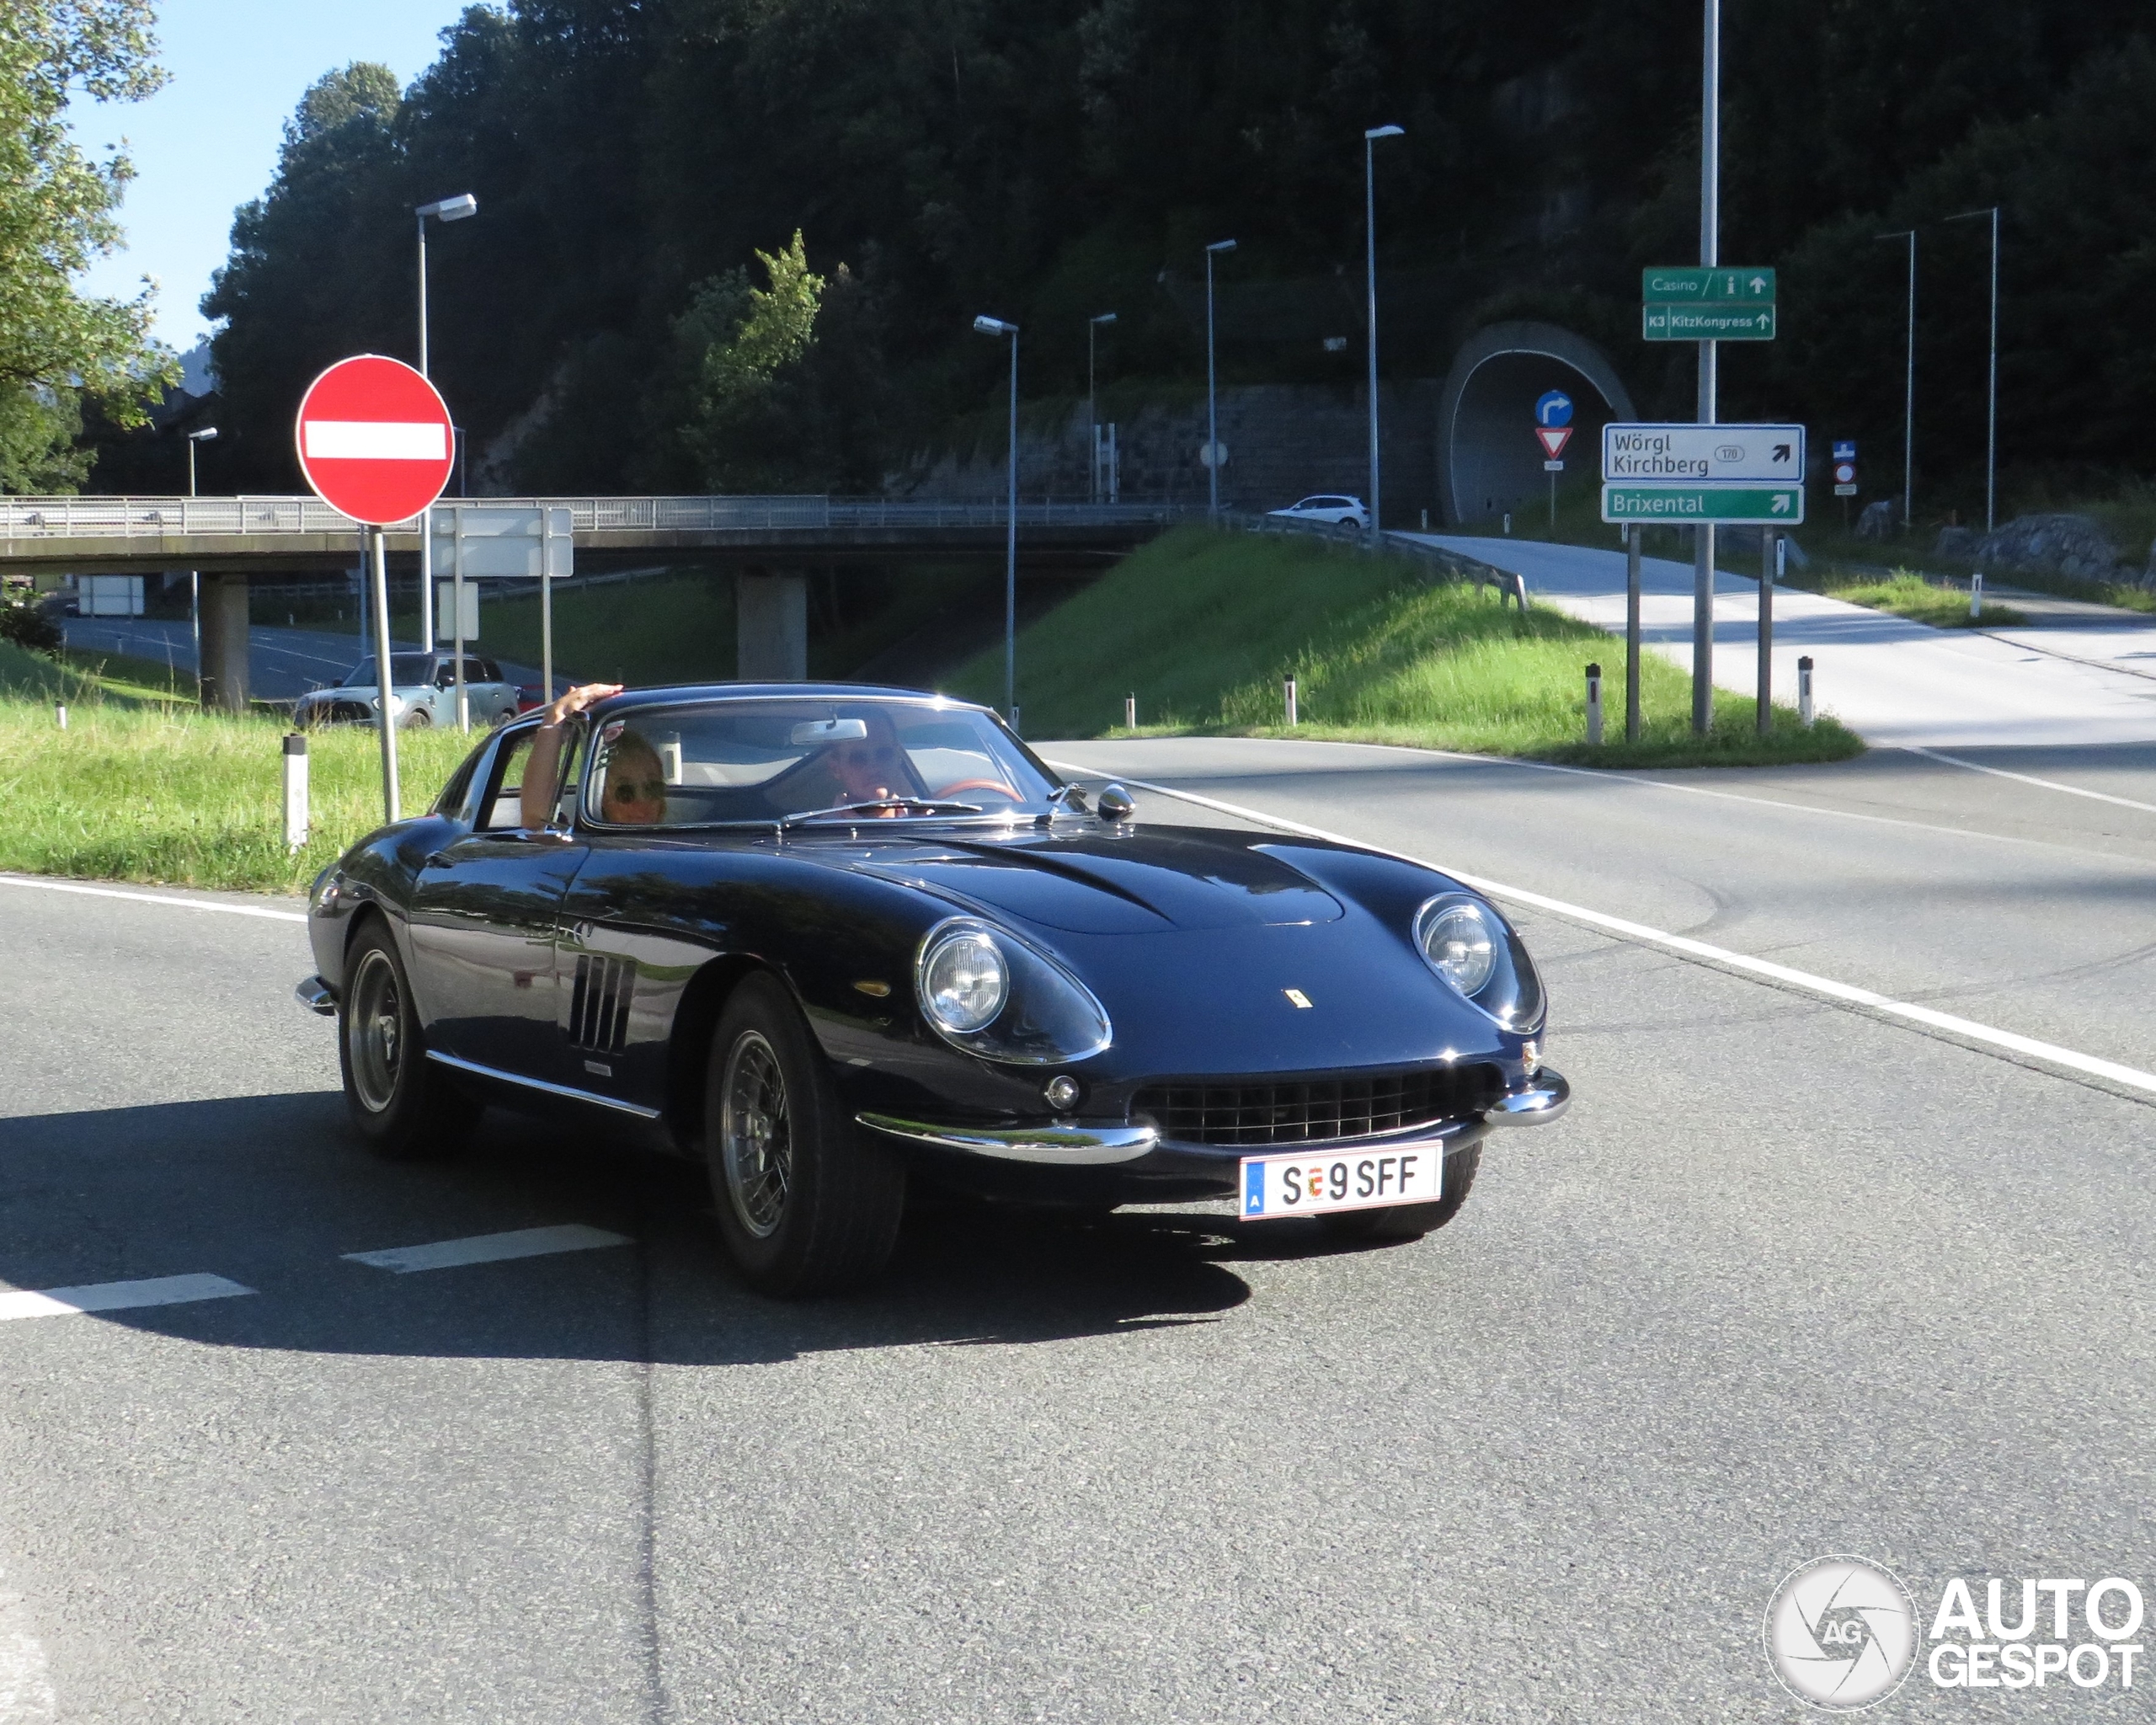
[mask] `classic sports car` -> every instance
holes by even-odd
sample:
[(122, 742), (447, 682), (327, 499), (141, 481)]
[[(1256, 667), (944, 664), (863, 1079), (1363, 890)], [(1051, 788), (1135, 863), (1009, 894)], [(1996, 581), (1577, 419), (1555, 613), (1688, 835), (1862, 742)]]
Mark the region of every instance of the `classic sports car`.
[[(456, 725), (455, 653), (392, 652), (393, 711), (400, 729)], [(296, 702), (295, 722), (303, 726), (344, 723), (374, 724), (379, 697), (377, 661), (371, 654), (359, 662), (340, 684), (311, 691)], [(496, 665), (467, 652), (465, 658), (467, 707), (473, 724), (494, 724), (521, 710), (518, 690), (503, 680)]]
[(308, 926), (319, 974), (299, 985), (302, 1002), (338, 1020), (345, 1096), (360, 1133), (392, 1158), (445, 1154), (485, 1101), (588, 1107), (645, 1124), (708, 1167), (723, 1243), (745, 1279), (767, 1292), (795, 1295), (862, 1281), (888, 1258), (911, 1178), (1006, 1200), (1087, 1207), (1231, 1197), (1246, 1219), (1308, 1215), (1350, 1237), (1412, 1238), (1449, 1220), (1466, 1198), (1490, 1128), (1556, 1119), (1569, 1088), (1541, 1060), (1544, 991), (1522, 942), (1492, 905), (1443, 874), (1389, 855), (1309, 838), (1139, 823), (1118, 785), (1088, 803), (983, 708), (883, 687), (792, 684), (660, 689), (616, 696), (570, 722), (558, 781), (531, 798), (545, 825), (524, 825), (524, 772), (538, 724), (515, 720), (478, 747), (427, 814), (370, 835), (315, 881)]

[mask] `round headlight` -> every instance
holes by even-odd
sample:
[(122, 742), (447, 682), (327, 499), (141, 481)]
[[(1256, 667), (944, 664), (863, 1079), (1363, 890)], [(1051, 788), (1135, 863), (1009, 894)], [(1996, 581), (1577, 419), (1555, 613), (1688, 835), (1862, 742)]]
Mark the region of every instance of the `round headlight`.
[(1460, 900), (1427, 910), (1417, 932), (1422, 948), (1433, 967), (1464, 996), (1473, 996), (1488, 983), (1496, 968), (1498, 932), (1487, 915), (1472, 901)]
[(926, 957), (921, 970), (921, 994), (925, 1010), (942, 1030), (961, 1034), (979, 1030), (996, 1017), (1008, 996), (1009, 969), (1002, 953), (990, 936), (976, 930), (959, 928), (939, 941)]

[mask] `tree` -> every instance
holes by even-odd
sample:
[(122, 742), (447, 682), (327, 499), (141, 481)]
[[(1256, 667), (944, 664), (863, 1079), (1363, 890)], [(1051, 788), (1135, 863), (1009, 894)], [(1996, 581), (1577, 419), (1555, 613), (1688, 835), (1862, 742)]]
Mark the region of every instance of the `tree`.
[(696, 378), (691, 417), (680, 434), (707, 487), (717, 491), (769, 491), (782, 489), (798, 460), (803, 426), (789, 413), (785, 377), (810, 350), (827, 281), (808, 267), (803, 234), (797, 229), (790, 243), (775, 254), (756, 252), (771, 283), (767, 290), (750, 287), (745, 270), (736, 270), (700, 284), (676, 325), (677, 338), (694, 357)]
[(67, 104), (77, 90), (99, 101), (137, 100), (158, 88), (149, 0), (10, 0), (0, 11), (0, 485), (71, 483), (81, 474), (67, 453), (81, 424), (77, 397), (87, 393), (119, 424), (142, 424), (147, 404), (179, 378), (177, 360), (150, 336), (152, 286), (129, 301), (83, 295), (74, 283), (84, 268), (119, 245), (121, 232), (115, 213), (133, 168), (120, 151), (94, 162), (74, 144), (66, 121)]

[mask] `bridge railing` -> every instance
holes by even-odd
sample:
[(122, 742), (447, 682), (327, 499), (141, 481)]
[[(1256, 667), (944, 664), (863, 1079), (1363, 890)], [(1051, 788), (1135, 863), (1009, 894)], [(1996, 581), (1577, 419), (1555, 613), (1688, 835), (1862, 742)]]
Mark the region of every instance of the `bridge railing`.
[[(542, 505), (569, 509), (574, 531), (755, 531), (789, 529), (985, 527), (1002, 526), (1006, 519), (1003, 500), (954, 501), (835, 499), (823, 495), (525, 498), (447, 499), (438, 509)], [(0, 539), (176, 537), (211, 536), (357, 533), (361, 525), (312, 496), (168, 497), (0, 497)], [(1044, 499), (1019, 502), (1017, 518), (1021, 527), (1167, 525), (1189, 511), (1175, 504), (1096, 504)], [(413, 533), (419, 530), (417, 516), (392, 526), (391, 531)]]

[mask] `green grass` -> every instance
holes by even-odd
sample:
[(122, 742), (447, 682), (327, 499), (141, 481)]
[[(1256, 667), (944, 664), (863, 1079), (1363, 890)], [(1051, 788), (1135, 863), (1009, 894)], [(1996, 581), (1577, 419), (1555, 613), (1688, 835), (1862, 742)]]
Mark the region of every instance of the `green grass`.
[[(0, 869), (187, 886), (287, 892), (302, 890), (315, 872), (382, 820), (378, 739), (371, 729), (344, 727), (313, 733), (309, 744), (312, 831), (309, 844), (295, 856), (282, 845), (280, 738), (289, 726), (273, 715), (223, 716), (109, 689), (76, 667), (52, 663), (0, 643)], [(472, 743), (450, 731), (400, 734), (400, 789), (406, 812), (426, 806)], [(51, 702), (61, 697), (69, 705), (68, 729), (58, 729)]]
[[(1845, 758), (1861, 751), (1861, 740), (1828, 718), (1806, 729), (1790, 708), (1777, 708), (1769, 736), (1757, 736), (1751, 700), (1718, 692), (1714, 729), (1703, 740), (1689, 734), (1689, 678), (1656, 654), (1642, 655), (1642, 742), (1623, 744), (1622, 642), (1550, 608), (1503, 609), (1494, 593), (1465, 583), (1426, 585), (1418, 565), (1299, 538), (1220, 533), (1193, 526), (1155, 540), (1020, 636), (1018, 697), (1027, 733), (1036, 737), (1118, 737), (1126, 692), (1138, 697), (1140, 734), (1283, 735), (1384, 743), (1612, 765), (1750, 764)], [(995, 649), (974, 659), (951, 682), (952, 690), (980, 701), (1001, 701), (1002, 654)], [(1603, 665), (1609, 743), (1591, 750), (1584, 742), (1584, 666)], [(1297, 677), (1301, 725), (1291, 734), (1283, 725), (1282, 679)]]
[(1817, 590), (1832, 597), (1890, 613), (1938, 628), (2015, 627), (2026, 623), (2026, 615), (2009, 606), (1987, 600), (1980, 617), (1972, 617), (1967, 591), (1939, 585), (1906, 569), (1896, 569), (1887, 579), (1857, 578), (1846, 585), (1829, 576)]

